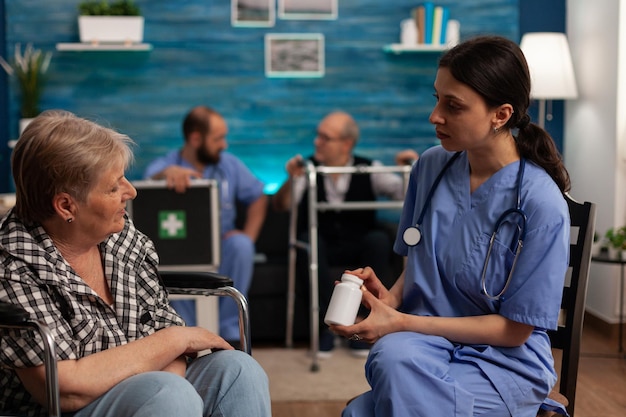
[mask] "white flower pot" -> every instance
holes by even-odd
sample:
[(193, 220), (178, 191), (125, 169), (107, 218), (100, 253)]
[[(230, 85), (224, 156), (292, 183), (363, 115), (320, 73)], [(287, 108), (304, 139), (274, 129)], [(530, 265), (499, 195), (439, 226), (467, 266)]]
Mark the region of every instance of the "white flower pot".
[(31, 121), (35, 119), (33, 118), (20, 118), (19, 121), (19, 133), (20, 137), (21, 135), (30, 122), (33, 122)]
[(595, 256), (600, 255), (601, 251), (602, 247), (603, 249), (604, 243), (600, 240), (597, 241), (592, 243), (592, 256)]
[(615, 248), (611, 246), (609, 246), (608, 250), (609, 258), (613, 259), (626, 259), (626, 258), (624, 258), (624, 251), (623, 251), (620, 249)]
[(141, 16), (79, 16), (78, 21), (80, 41), (84, 43), (141, 43), (143, 40), (144, 24), (144, 18)]

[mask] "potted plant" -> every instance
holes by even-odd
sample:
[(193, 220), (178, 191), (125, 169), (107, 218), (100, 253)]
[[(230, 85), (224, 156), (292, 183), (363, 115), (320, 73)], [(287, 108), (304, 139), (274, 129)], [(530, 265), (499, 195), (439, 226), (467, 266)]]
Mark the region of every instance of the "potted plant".
[(608, 229), (605, 234), (605, 238), (608, 244), (609, 252), (610, 256), (615, 258), (619, 257), (623, 257), (623, 251), (626, 251), (626, 226), (621, 226)]
[(140, 43), (143, 41), (144, 19), (141, 15), (140, 8), (131, 0), (118, 0), (110, 2), (106, 0), (87, 0), (78, 4), (79, 15), (78, 20), (80, 42), (96, 44), (101, 43), (123, 43), (127, 44), (136, 43)]
[(14, 59), (10, 63), (0, 56), (0, 64), (9, 76), (14, 76), (17, 78), (21, 95), (20, 122), (20, 134), (28, 123), (40, 113), (39, 104), (41, 95), (45, 82), (45, 75), (49, 67), (52, 55), (51, 52), (43, 52), (42, 50), (34, 48), (32, 44), (28, 43), (22, 53), (21, 43), (17, 43), (15, 47)]

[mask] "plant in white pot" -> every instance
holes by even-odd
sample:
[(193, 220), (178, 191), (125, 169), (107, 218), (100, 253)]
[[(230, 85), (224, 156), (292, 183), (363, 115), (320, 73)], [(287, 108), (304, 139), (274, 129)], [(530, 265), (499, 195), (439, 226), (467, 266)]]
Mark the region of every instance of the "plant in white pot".
[(609, 253), (610, 257), (622, 259), (626, 259), (624, 255), (626, 251), (626, 226), (621, 226), (608, 229), (605, 234), (605, 238), (608, 244)]
[(138, 6), (131, 0), (120, 0), (109, 2), (105, 0), (88, 0), (78, 4), (79, 14), (78, 21), (80, 42), (96, 44), (103, 43), (122, 43), (126, 44), (139, 43), (143, 42), (144, 23), (144, 19)]
[(41, 113), (39, 108), (41, 95), (45, 84), (45, 76), (49, 67), (52, 55), (52, 52), (44, 52), (40, 49), (34, 48), (32, 44), (28, 43), (22, 53), (21, 43), (17, 43), (15, 47), (14, 57), (12, 62), (7, 62), (4, 58), (0, 57), (0, 64), (9, 76), (16, 76), (21, 94), (20, 119), (20, 135), (28, 122)]

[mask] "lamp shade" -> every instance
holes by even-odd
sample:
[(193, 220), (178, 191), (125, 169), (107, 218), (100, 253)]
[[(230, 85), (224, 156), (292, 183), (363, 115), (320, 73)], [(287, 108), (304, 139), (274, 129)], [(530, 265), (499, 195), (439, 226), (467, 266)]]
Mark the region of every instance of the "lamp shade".
[(531, 79), (531, 97), (537, 99), (551, 100), (556, 99), (573, 99), (578, 97), (572, 62), (567, 38), (564, 33), (536, 32), (523, 35), (520, 46), (526, 58), (529, 67)]

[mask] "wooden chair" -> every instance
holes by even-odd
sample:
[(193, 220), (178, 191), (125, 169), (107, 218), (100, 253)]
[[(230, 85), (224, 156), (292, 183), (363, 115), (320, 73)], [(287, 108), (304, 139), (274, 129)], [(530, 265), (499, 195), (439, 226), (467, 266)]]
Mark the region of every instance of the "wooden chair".
[[(574, 417), (576, 387), (585, 304), (593, 238), (595, 227), (595, 204), (590, 202), (578, 203), (566, 193), (565, 198), (569, 207), (571, 228), (570, 233), (570, 249), (569, 266), (565, 279), (558, 329), (549, 333), (553, 349), (562, 350), (561, 363), (561, 368), (558, 387), (553, 389), (548, 397), (566, 406), (569, 417)], [(536, 417), (549, 417), (558, 416), (555, 411), (540, 409)]]
[[(230, 278), (210, 272), (186, 271), (161, 271), (160, 275), (164, 285), (170, 293), (180, 294), (229, 296), (234, 299), (239, 309), (239, 319), (241, 350), (251, 354), (248, 304), (246, 299), (234, 286)], [(28, 312), (16, 305), (5, 302), (0, 302), (0, 328), (16, 329), (31, 329), (36, 331), (44, 341), (44, 364), (46, 372), (46, 389), (48, 401), (48, 416), (53, 417), (60, 417), (59, 391), (55, 352), (55, 341), (49, 329), (44, 323), (30, 319)], [(1, 415), (4, 410), (0, 410)]]
[[(566, 277), (561, 306), (561, 311), (558, 330), (549, 332), (553, 349), (562, 350), (560, 377), (558, 386), (550, 395), (553, 399), (566, 405), (570, 417), (574, 417), (575, 399), (584, 314), (593, 239), (595, 227), (595, 204), (589, 202), (579, 203), (572, 199), (570, 195), (565, 195), (570, 213), (571, 228), (569, 269)], [(545, 417), (554, 415), (554, 411), (540, 410), (538, 416)]]

